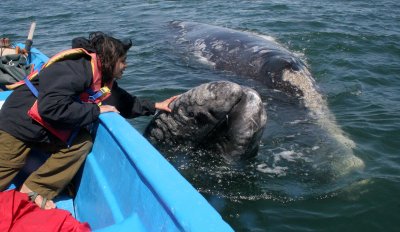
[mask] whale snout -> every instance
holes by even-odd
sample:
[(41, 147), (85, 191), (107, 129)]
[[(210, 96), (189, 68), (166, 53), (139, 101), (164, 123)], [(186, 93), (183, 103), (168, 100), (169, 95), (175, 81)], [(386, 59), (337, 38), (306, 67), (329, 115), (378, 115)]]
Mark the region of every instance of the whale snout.
[(267, 118), (265, 110), (260, 96), (255, 90), (227, 81), (218, 81), (204, 84), (190, 90), (180, 96), (171, 106), (172, 113), (163, 112), (155, 116), (146, 129), (144, 135), (147, 138), (156, 146), (160, 144), (177, 145), (184, 145), (199, 149), (199, 148), (211, 151), (218, 154), (228, 161), (233, 161), (247, 158), (256, 155), (263, 131)]

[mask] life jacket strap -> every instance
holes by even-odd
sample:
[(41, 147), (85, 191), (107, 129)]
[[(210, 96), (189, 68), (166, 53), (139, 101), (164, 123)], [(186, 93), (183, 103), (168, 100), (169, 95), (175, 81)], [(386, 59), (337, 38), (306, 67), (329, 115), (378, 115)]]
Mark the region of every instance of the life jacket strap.
[(93, 102), (94, 102), (98, 99), (112, 92), (110, 90), (107, 86), (103, 86), (105, 87), (102, 87), (99, 91), (95, 92), (91, 89), (90, 88), (86, 89), (86, 91), (89, 95), (89, 100)]
[(72, 132), (70, 136), (66, 142), (68, 148), (70, 148), (72, 144), (73, 141), (76, 137), (80, 131), (80, 128), (75, 128)]
[(37, 99), (38, 97), (38, 90), (36, 88), (29, 79), (28, 76), (23, 79), (23, 80), (32, 93)]

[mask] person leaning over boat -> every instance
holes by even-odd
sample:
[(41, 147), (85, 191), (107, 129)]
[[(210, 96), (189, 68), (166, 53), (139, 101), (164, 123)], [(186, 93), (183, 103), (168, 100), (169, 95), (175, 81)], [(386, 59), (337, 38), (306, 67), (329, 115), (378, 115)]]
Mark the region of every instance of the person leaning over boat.
[[(20, 188), (20, 192), (25, 193), (38, 205), (46, 209), (56, 208), (52, 199), (59, 194), (72, 179), (84, 161), (92, 146), (92, 139), (88, 131), (84, 127), (97, 120), (100, 113), (111, 112), (118, 112), (115, 106), (100, 103), (110, 95), (105, 87), (112, 88), (114, 78), (120, 78), (126, 66), (126, 58), (127, 52), (131, 46), (131, 42), (126, 43), (100, 32), (90, 33), (89, 39), (92, 49), (73, 49), (62, 52), (49, 60), (38, 75), (32, 75), (33, 79), (17, 87), (7, 99), (0, 112), (0, 191), (5, 190), (25, 163), (26, 158), (31, 149), (36, 149), (51, 154), (44, 164), (31, 174)], [(170, 111), (168, 106), (176, 97), (172, 97), (160, 103), (155, 104), (155, 108)]]
[[(114, 81), (111, 91), (111, 96), (103, 101), (104, 104), (115, 106), (116, 108), (124, 118), (132, 118), (140, 116), (148, 116), (156, 114), (156, 109), (159, 109), (167, 111), (172, 111), (168, 108), (168, 104), (174, 100), (177, 96), (172, 97), (163, 102), (158, 103), (145, 99), (141, 99), (136, 96), (132, 95), (118, 85), (117, 81)], [(91, 44), (89, 40), (83, 37), (77, 37), (72, 40), (72, 48), (82, 48), (88, 50), (92, 50)], [(121, 75), (114, 78), (118, 80), (121, 78)]]

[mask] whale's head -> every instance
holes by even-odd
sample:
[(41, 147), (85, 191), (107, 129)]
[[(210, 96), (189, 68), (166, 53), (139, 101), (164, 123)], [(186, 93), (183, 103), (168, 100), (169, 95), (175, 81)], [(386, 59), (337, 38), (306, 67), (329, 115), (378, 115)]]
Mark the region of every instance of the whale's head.
[(182, 95), (170, 105), (172, 113), (162, 112), (155, 116), (146, 129), (144, 135), (152, 143), (157, 146), (164, 144), (168, 146), (175, 145), (183, 145), (187, 147), (199, 149), (200, 148), (213, 151), (229, 161), (242, 159), (253, 156), (257, 154), (258, 147), (266, 122), (266, 113), (260, 97), (257, 92), (249, 88), (246, 88), (234, 83), (225, 81), (218, 81), (204, 84), (190, 90)]
[[(290, 72), (296, 74), (308, 75), (309, 72), (305, 64), (297, 57), (289, 53), (284, 50), (268, 49), (264, 49), (259, 51), (257, 56), (255, 56), (253, 63), (257, 65), (252, 65), (257, 68), (257, 73), (258, 79), (264, 83), (269, 88), (278, 90), (288, 94), (288, 95), (298, 97), (302, 97), (304, 94), (302, 90), (296, 85), (285, 78), (284, 74)], [(308, 78), (312, 78), (310, 74)]]

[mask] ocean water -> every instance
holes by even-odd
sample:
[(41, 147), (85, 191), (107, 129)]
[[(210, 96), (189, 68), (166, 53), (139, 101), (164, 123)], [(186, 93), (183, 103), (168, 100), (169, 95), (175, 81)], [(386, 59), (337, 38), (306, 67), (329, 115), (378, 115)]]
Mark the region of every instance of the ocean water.
[[(71, 39), (78, 36), (87, 36), (90, 31), (102, 31), (110, 33), (119, 38), (132, 38), (134, 45), (129, 54), (128, 67), (120, 84), (131, 93), (141, 97), (158, 101), (183, 92), (200, 84), (217, 80), (230, 80), (255, 88), (268, 101), (268, 92), (257, 83), (195, 63), (191, 54), (176, 50), (172, 43), (174, 36), (168, 26), (171, 20), (191, 21), (226, 27), (265, 36), (278, 42), (299, 56), (308, 66), (324, 96), (337, 124), (356, 145), (351, 151), (364, 162), (365, 167), (334, 178), (328, 177), (308, 161), (306, 144), (308, 135), (298, 126), (295, 131), (285, 130), (279, 123), (280, 111), (269, 107), (267, 111), (269, 117), (258, 156), (240, 167), (234, 167), (210, 160), (200, 153), (174, 154), (165, 154), (166, 158), (202, 193), (236, 231), (400, 231), (400, 147), (398, 143), (400, 136), (400, 2), (392, 0), (374, 1), (329, 1), (325, 0), (309, 1), (187, 1), (53, 1), (23, 2), (18, 6), (15, 1), (2, 0), (0, 4), (0, 37), (6, 36), (15, 41), (25, 41), (32, 19), (37, 22), (33, 45), (49, 56), (70, 47)], [(143, 117), (129, 121), (136, 128), (142, 132), (151, 118)], [(318, 153), (319, 160), (326, 158), (323, 153)]]

